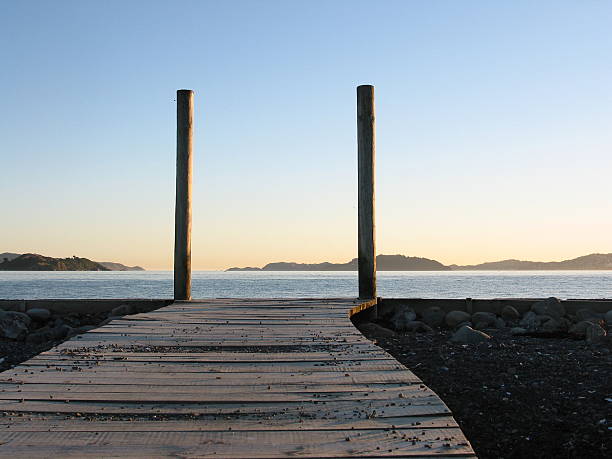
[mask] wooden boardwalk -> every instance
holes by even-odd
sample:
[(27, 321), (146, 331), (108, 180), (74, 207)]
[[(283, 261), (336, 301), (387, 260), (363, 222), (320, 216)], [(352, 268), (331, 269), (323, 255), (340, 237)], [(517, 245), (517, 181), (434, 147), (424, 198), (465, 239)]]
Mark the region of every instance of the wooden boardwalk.
[(474, 453), (445, 404), (411, 372), (361, 335), (348, 318), (348, 311), (359, 303), (348, 300), (204, 300), (196, 302), (176, 303), (153, 312), (128, 316), (68, 341), (0, 375), (0, 457), (213, 457), (217, 458), (334, 457), (474, 457)]

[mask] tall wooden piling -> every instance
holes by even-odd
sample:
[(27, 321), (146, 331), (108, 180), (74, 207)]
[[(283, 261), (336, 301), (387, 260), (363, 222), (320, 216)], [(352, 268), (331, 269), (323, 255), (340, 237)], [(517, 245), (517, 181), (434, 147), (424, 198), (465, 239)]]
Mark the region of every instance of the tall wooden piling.
[(375, 221), (375, 122), (374, 87), (370, 85), (362, 85), (357, 87), (357, 117), (358, 139), (358, 259), (359, 281), (359, 299), (371, 299), (376, 298), (376, 274)]
[(192, 162), (194, 95), (193, 90), (177, 90), (177, 148), (176, 181), (175, 228), (174, 267), (174, 300), (191, 300), (191, 236), (192, 214), (191, 206), (192, 190)]

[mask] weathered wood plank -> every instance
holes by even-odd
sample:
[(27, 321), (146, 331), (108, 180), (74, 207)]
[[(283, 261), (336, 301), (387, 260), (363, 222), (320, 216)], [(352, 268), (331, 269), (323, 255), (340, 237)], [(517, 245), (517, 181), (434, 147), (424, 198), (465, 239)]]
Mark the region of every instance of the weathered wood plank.
[(232, 419), (193, 417), (188, 420), (151, 420), (143, 417), (126, 419), (114, 417), (113, 420), (101, 420), (89, 417), (86, 422), (74, 422), (80, 417), (53, 414), (49, 415), (31, 414), (26, 418), (18, 416), (0, 417), (0, 431), (28, 432), (61, 431), (66, 432), (73, 431), (92, 432), (133, 431), (137, 429), (142, 432), (167, 431), (175, 432), (184, 431), (254, 431), (273, 430), (277, 431), (296, 430), (381, 430), (398, 428), (407, 429), (420, 429), (458, 427), (456, 422), (451, 415), (376, 418), (346, 419), (267, 419), (265, 423), (258, 419), (242, 418), (239, 423)]
[(89, 401), (78, 401), (66, 402), (65, 400), (41, 401), (0, 400), (0, 410), (9, 412), (26, 413), (69, 413), (115, 415), (129, 414), (134, 415), (181, 415), (240, 416), (247, 415), (261, 417), (275, 416), (281, 418), (347, 418), (351, 419), (396, 417), (400, 416), (447, 415), (451, 411), (437, 399), (425, 400), (404, 401), (395, 403), (384, 400), (374, 400), (365, 402), (347, 401), (339, 401), (327, 404), (323, 403), (285, 401), (281, 405), (278, 401), (253, 403), (242, 402), (222, 403), (205, 402), (201, 403), (187, 402), (137, 402), (129, 403), (125, 401), (114, 403), (108, 403)]
[(125, 372), (107, 373), (93, 373), (89, 375), (77, 371), (57, 372), (14, 373), (1, 377), (0, 381), (7, 382), (35, 381), (41, 383), (53, 383), (72, 384), (81, 382), (127, 384), (160, 384), (167, 385), (170, 380), (175, 385), (204, 384), (209, 385), (230, 385), (250, 386), (256, 384), (268, 385), (275, 384), (336, 384), (401, 383), (421, 382), (415, 375), (408, 371), (331, 373), (327, 372), (309, 373), (295, 373), (291, 374), (281, 373), (270, 374), (264, 373), (255, 376), (251, 373), (197, 374), (159, 374)]
[(7, 391), (0, 393), (0, 400), (39, 401), (57, 400), (72, 402), (138, 403), (266, 403), (275, 402), (279, 403), (294, 402), (326, 402), (372, 400), (385, 400), (394, 403), (398, 403), (398, 394), (401, 394), (407, 403), (437, 402), (436, 396), (432, 393), (419, 393), (407, 389), (384, 392), (362, 392), (350, 393), (342, 392), (314, 393), (310, 394), (270, 391), (215, 392), (203, 391), (190, 393), (170, 392), (162, 389), (156, 388), (145, 392), (113, 392), (97, 391), (93, 392), (75, 391), (65, 391), (33, 392), (24, 390), (20, 392)]
[[(140, 385), (136, 386), (131, 384), (94, 384), (87, 382), (80, 384), (51, 384), (27, 382), (25, 383), (6, 383), (0, 384), (0, 394), (9, 393), (43, 392), (47, 394), (60, 393), (64, 395), (70, 392), (103, 393), (132, 393), (151, 392), (184, 393), (231, 394), (245, 394), (245, 389), (241, 386), (219, 386), (201, 385), (181, 386), (173, 385), (171, 381), (165, 385)], [(371, 384), (359, 385), (355, 384), (337, 385), (313, 384), (278, 385), (272, 386), (257, 384), (248, 387), (248, 394), (267, 393), (325, 394), (341, 393), (356, 394), (378, 392), (386, 393), (393, 390), (414, 390), (415, 385), (395, 384)]]
[(222, 432), (30, 432), (0, 432), (0, 451), (10, 452), (16, 456), (28, 454), (35, 457), (41, 454), (57, 454), (62, 456), (95, 457), (110, 455), (133, 457), (155, 457), (171, 455), (182, 457), (208, 457), (215, 456), (231, 458), (277, 458), (297, 456), (326, 457), (409, 457), (429, 455), (433, 452), (449, 457), (462, 457), (474, 455), (458, 429), (448, 429), (402, 430), (390, 431), (361, 431), (356, 433), (350, 430), (340, 431), (293, 431), (275, 432), (267, 431), (245, 432), (236, 431)]
[(130, 361), (155, 362), (159, 361), (170, 362), (256, 362), (325, 362), (348, 361), (396, 361), (377, 347), (378, 353), (373, 348), (372, 352), (339, 352), (332, 354), (325, 352), (262, 353), (226, 352), (185, 352), (181, 353), (163, 352), (152, 352), (148, 353), (138, 352), (99, 352), (93, 353), (77, 352), (63, 353), (55, 351), (44, 352), (32, 358), (28, 362), (42, 362), (77, 361), (81, 362), (92, 361), (113, 361), (117, 360)]
[[(141, 363), (131, 362), (127, 365), (121, 362), (109, 361), (102, 365), (77, 362), (54, 364), (50, 369), (48, 364), (39, 364), (35, 363), (19, 366), (24, 371), (40, 371), (44, 372), (73, 370), (81, 371), (85, 374), (121, 373), (125, 371), (132, 373), (195, 373), (199, 374), (206, 373), (259, 373), (263, 371), (270, 373), (336, 372), (341, 373), (352, 372), (391, 371), (401, 368), (396, 362), (383, 363), (363, 362), (340, 362), (336, 364), (298, 363), (291, 364), (228, 362), (222, 364), (204, 363), (193, 364), (189, 363)], [(13, 374), (24, 374), (16, 372)]]
[(356, 306), (355, 301), (283, 300), (207, 300), (200, 303), (178, 303), (154, 312), (124, 317), (98, 329), (75, 338), (0, 375), (0, 440), (0, 457), (58, 456), (63, 457), (171, 457), (287, 457), (293, 455), (308, 457), (465, 457), (474, 454), (445, 404), (411, 372), (366, 339), (349, 323), (347, 310)]

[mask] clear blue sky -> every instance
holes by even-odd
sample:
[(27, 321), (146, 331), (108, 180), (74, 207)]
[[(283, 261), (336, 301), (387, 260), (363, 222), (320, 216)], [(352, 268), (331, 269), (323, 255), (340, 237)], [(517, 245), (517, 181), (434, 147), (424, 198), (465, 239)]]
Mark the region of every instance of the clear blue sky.
[(377, 108), (378, 252), (425, 256), (447, 263), (469, 263), (511, 257), (527, 259), (562, 259), (597, 251), (612, 252), (611, 172), (612, 154), (612, 1), (281, 1), (174, 2), (103, 1), (0, 1), (0, 89), (1, 251), (33, 251), (54, 256), (78, 255), (160, 268), (172, 266), (176, 88), (196, 90), (196, 142), (193, 255), (195, 268), (206, 269), (280, 261), (343, 261), (356, 256), (356, 185), (355, 86), (375, 84)]

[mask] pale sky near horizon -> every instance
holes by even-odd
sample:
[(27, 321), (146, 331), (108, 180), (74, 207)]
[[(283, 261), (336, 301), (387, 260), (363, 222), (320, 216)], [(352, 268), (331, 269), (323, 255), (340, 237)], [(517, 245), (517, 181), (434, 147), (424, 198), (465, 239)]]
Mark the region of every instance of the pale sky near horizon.
[(267, 1), (104, 1), (0, 1), (0, 171), (0, 252), (36, 252), (51, 256), (77, 256), (164, 269), (172, 267), (175, 163), (175, 90), (186, 87), (196, 91), (193, 250), (194, 269), (222, 269), (232, 266), (259, 266), (272, 261), (343, 262), (356, 256), (356, 145), (355, 86), (370, 83), (376, 86), (377, 122), (377, 253), (423, 256), (445, 263), (469, 264), (508, 258), (549, 261), (612, 251), (611, 173), (612, 159), (612, 2), (600, 1)]

